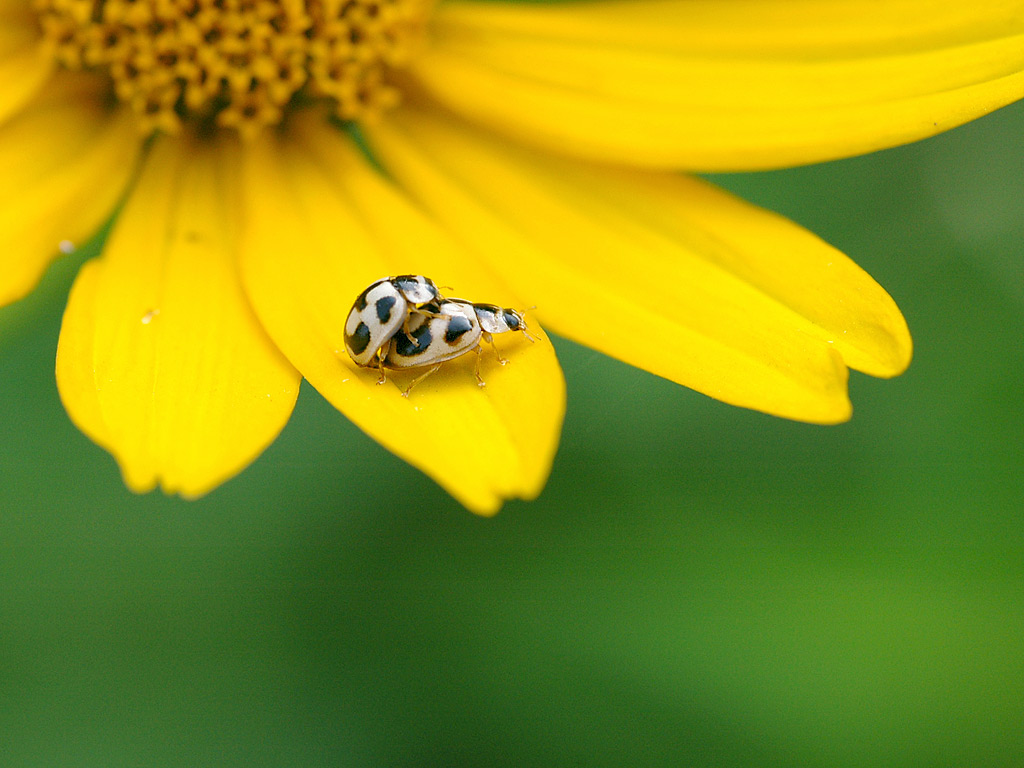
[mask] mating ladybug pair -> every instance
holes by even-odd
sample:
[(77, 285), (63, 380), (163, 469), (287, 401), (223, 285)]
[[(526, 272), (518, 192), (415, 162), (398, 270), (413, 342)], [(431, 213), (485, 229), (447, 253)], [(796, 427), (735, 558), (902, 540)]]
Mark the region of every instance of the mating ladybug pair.
[[(350, 357), (360, 367), (376, 367), (380, 373), (379, 384), (386, 382), (385, 369), (400, 370), (430, 368), (413, 380), (401, 394), (406, 397), (415, 385), (439, 369), (443, 363), (472, 351), (478, 353), (475, 372), (479, 386), (486, 386), (479, 372), (481, 339), (493, 344), (492, 335), (520, 330), (531, 342), (535, 340), (529, 333), (522, 313), (514, 309), (444, 297), (430, 279), (419, 275), (403, 275), (378, 280), (365, 289), (356, 299), (345, 323), (345, 345)], [(497, 355), (501, 364), (508, 362)]]

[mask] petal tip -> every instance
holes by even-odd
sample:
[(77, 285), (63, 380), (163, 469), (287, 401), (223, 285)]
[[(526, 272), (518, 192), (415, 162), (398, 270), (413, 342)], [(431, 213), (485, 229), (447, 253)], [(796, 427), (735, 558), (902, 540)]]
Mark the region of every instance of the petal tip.
[(892, 378), (903, 374), (909, 367), (913, 358), (913, 340), (905, 321), (899, 330), (894, 333), (892, 358), (890, 367), (879, 376), (882, 378)]
[(493, 518), (500, 512), (504, 505), (506, 499), (500, 497), (496, 497), (489, 502), (482, 504), (473, 504), (469, 502), (463, 502), (469, 511), (482, 518)]
[(137, 471), (131, 467), (119, 456), (114, 456), (121, 468), (122, 480), (125, 486), (133, 493), (140, 495), (151, 493), (157, 486), (158, 478), (152, 471)]

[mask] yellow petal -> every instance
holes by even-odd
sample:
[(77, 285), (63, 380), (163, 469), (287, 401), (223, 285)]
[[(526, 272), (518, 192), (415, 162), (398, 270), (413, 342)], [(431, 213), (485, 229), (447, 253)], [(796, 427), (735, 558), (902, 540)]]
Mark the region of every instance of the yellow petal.
[(214, 152), (197, 143), (158, 141), (107, 242), (102, 258), (83, 267), (72, 292), (62, 326), (57, 359), (57, 379), (61, 397), (73, 421), (90, 437), (115, 454), (128, 487), (143, 493), (159, 483), (166, 492), (196, 497), (244, 469), (274, 438), (288, 420), (298, 391), (299, 377), (263, 332), (247, 304), (237, 277), (235, 228), (231, 217), (237, 216), (236, 184)]
[(792, 223), (736, 199), (700, 181), (665, 173), (613, 170), (565, 159), (557, 159), (501, 142), (458, 124), (406, 109), (367, 133), (386, 169), (481, 259), (505, 269), (507, 282), (518, 292), (529, 288), (539, 316), (554, 331), (724, 401), (799, 420), (834, 423), (849, 416), (844, 362), (875, 374), (892, 375), (906, 367), (911, 347), (903, 318), (888, 295), (845, 256)]
[(97, 322), (97, 288), (103, 266), (100, 260), (94, 259), (84, 263), (76, 277), (70, 293), (58, 346), (56, 373), (59, 392), (67, 410), (75, 424), (95, 442), (110, 452), (115, 453), (115, 447), (104, 420), (95, 376), (94, 359), (94, 332)]
[(89, 238), (110, 215), (136, 167), (140, 144), (130, 114), (123, 109), (112, 113), (100, 105), (99, 92), (91, 79), (64, 77), (55, 79), (23, 112), (0, 127), (0, 168), (4, 168), (0, 196), (0, 306), (13, 301), (31, 290), (60, 249)]
[[(429, 475), (473, 512), (494, 514), (505, 498), (534, 498), (542, 488), (551, 467), (564, 412), (564, 382), (549, 340), (533, 325), (538, 342), (531, 344), (518, 333), (496, 339), (509, 364), (501, 367), (489, 349), (483, 351), (481, 373), (488, 386), (481, 390), (473, 375), (474, 354), (452, 361), (413, 390), (407, 400), (399, 393), (414, 375), (397, 372), (386, 386), (377, 386), (377, 372), (355, 366), (344, 350), (343, 327), (354, 298), (367, 284), (380, 277), (404, 273), (425, 274), (453, 289), (449, 294), (514, 305), (521, 300), (448, 239), (365, 162), (349, 139), (331, 128), (306, 126), (301, 143), (265, 141), (252, 147), (246, 162), (247, 215), (242, 266), (246, 290), (263, 325), (296, 367), (333, 404), (376, 441)], [(393, 503), (389, 486), (369, 478), (364, 492), (379, 495), (382, 504)]]
[(22, 3), (25, 12), (19, 15), (0, 6), (0, 125), (24, 106), (46, 81), (54, 69), (54, 60), (50, 52), (41, 45), (38, 32), (32, 22), (27, 3)]
[(10, 18), (31, 18), (32, 12), (32, 4), (31, 0), (0, 0), (0, 20), (6, 21)]
[(433, 21), (433, 45), (415, 62), (414, 75), (432, 97), (488, 127), (559, 152), (630, 164), (710, 170), (734, 170), (779, 167), (852, 155), (901, 144), (942, 132), (1024, 96), (1024, 2), (937, 3), (932, 0), (735, 0), (631, 0), (546, 4), (456, 2), (441, 5)]

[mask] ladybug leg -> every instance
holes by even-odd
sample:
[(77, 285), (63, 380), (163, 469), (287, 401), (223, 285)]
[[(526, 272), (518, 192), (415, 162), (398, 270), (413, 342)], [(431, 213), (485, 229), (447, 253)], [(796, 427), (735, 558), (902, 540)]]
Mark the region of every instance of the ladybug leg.
[(472, 349), (476, 353), (476, 357), (474, 371), (479, 387), (485, 387), (486, 383), (483, 379), (480, 373), (480, 365), (482, 354), (482, 349), (479, 344)]
[(499, 364), (504, 365), (510, 361), (502, 357), (495, 344), (492, 335), (487, 332), (483, 332), (482, 335), (483, 339), (491, 345)]
[(403, 397), (408, 398), (411, 390), (416, 385), (441, 368), (441, 363), (435, 365), (422, 374), (415, 378), (401, 394)]
[(423, 316), (430, 319), (443, 318), (447, 316), (434, 311), (430, 308), (437, 305), (429, 304), (411, 307), (403, 323), (402, 330), (406, 335), (412, 337), (412, 329), (410, 329), (409, 323), (413, 318), (414, 314)]
[(386, 383), (387, 379), (384, 366), (384, 362), (386, 355), (386, 350), (391, 344), (387, 344), (380, 350), (378, 350), (377, 357), (377, 367), (379, 375), (378, 381), (376, 383), (379, 385)]

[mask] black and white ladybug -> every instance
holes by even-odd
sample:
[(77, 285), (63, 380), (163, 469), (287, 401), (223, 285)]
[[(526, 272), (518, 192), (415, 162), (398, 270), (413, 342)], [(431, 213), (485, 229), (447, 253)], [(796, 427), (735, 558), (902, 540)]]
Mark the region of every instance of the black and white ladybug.
[(346, 320), (344, 339), (347, 352), (358, 366), (370, 366), (386, 352), (386, 348), (392, 338), (408, 319), (411, 312), (442, 298), (435, 284), (426, 277), (415, 275), (402, 275), (381, 279), (371, 284), (357, 297)]
[[(354, 353), (349, 341), (353, 315), (365, 315), (378, 297), (384, 295), (377, 286), (386, 281), (377, 281), (358, 297), (346, 324), (346, 345), (353, 360), (360, 366), (379, 368), (381, 385), (386, 381), (385, 369), (400, 370), (428, 368), (425, 372), (415, 378), (401, 394), (406, 397), (414, 386), (440, 368), (443, 363), (472, 351), (478, 354), (475, 373), (479, 386), (486, 386), (479, 372), (481, 339), (493, 344), (492, 335), (520, 330), (530, 341), (536, 340), (529, 334), (523, 314), (515, 309), (484, 303), (474, 303), (461, 299), (441, 297), (439, 293), (436, 299), (420, 304), (403, 295), (406, 300), (406, 316), (401, 321), (389, 316), (387, 323), (378, 323), (374, 328), (374, 333), (391, 329), (387, 338), (372, 334), (366, 348), (379, 338), (375, 350), (368, 355), (365, 348)], [(420, 286), (428, 286), (436, 292), (436, 287), (428, 278), (416, 276)], [(498, 359), (501, 364), (508, 362), (499, 355)]]

